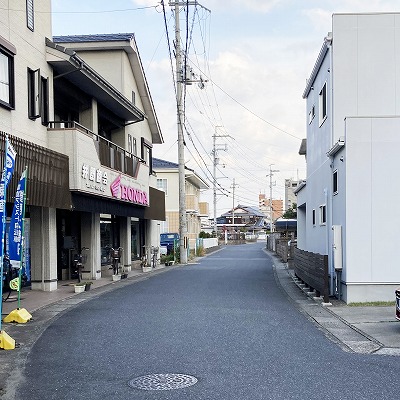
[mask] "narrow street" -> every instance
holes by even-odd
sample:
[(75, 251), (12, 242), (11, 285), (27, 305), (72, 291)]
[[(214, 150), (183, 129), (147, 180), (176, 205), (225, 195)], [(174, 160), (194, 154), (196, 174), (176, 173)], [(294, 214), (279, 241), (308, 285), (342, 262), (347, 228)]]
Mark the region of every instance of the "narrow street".
[[(263, 250), (266, 244), (257, 243), (237, 246), (228, 246), (203, 259), (197, 264), (180, 267), (106, 293), (60, 314), (37, 341), (28, 356), (25, 370), (21, 372), (21, 383), (17, 390), (17, 399), (118, 399), (194, 399), (198, 400), (267, 399), (393, 399), (399, 396), (400, 363), (398, 358), (390, 356), (362, 355), (345, 352), (303, 315), (276, 282), (271, 260)], [(177, 382), (189, 386), (177, 389), (172, 385)], [(147, 375), (156, 375), (145, 379), (134, 380)], [(176, 377), (157, 374), (181, 374)]]

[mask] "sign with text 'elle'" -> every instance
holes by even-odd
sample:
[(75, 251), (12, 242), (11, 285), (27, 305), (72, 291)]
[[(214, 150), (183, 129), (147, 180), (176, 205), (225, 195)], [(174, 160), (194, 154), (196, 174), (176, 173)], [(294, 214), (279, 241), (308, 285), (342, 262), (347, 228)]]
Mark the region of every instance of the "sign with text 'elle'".
[(111, 193), (114, 198), (129, 202), (136, 204), (147, 206), (149, 205), (148, 196), (146, 192), (142, 190), (133, 188), (133, 187), (125, 185), (121, 183), (121, 174), (111, 183), (110, 187)]

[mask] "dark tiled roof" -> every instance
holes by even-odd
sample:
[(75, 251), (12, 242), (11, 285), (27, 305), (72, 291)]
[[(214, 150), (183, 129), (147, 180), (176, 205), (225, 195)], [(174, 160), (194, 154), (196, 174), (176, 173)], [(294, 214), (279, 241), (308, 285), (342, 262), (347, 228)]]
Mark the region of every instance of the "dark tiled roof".
[(179, 164), (175, 163), (169, 161), (156, 158), (153, 157), (153, 168), (166, 168), (177, 169), (179, 168)]
[(103, 34), (81, 35), (59, 36), (53, 36), (53, 41), (57, 43), (62, 43), (93, 42), (116, 41), (127, 41), (134, 37), (134, 33), (118, 33), (116, 34)]

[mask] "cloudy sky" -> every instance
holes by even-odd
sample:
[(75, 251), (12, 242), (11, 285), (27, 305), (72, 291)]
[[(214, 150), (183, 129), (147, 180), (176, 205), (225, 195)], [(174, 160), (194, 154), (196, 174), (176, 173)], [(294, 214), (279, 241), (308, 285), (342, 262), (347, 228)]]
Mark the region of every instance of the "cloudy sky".
[[(305, 179), (305, 157), (298, 155), (301, 140), (306, 134), (306, 111), (302, 93), (326, 34), (331, 30), (331, 13), (366, 12), (400, 12), (400, 0), (281, 0), (200, 0), (198, 7), (190, 6), (188, 12), (182, 10), (180, 19), (183, 49), (187, 47), (188, 62), (196, 76), (207, 80), (203, 90), (196, 84), (186, 86), (185, 107), (186, 112), (185, 157), (187, 166), (193, 169), (209, 183), (211, 189), (202, 194), (202, 200), (210, 202), (210, 216), (213, 216), (213, 198), (212, 183), (213, 163), (211, 154), (214, 134), (218, 136), (217, 143), (219, 163), (217, 171), (218, 194), (217, 199), (217, 216), (231, 208), (233, 204), (258, 205), (258, 193), (266, 193), (269, 198), (270, 185), (269, 170), (273, 168), (273, 198), (284, 198), (284, 179)], [(52, 0), (53, 35), (62, 35), (131, 32), (135, 35), (165, 143), (154, 147), (154, 157), (177, 162), (177, 137), (175, 93), (170, 56), (165, 26), (166, 22), (172, 52), (174, 35), (174, 17), (167, 0), (164, 14), (159, 0)], [(233, 200), (233, 181), (235, 188)]]

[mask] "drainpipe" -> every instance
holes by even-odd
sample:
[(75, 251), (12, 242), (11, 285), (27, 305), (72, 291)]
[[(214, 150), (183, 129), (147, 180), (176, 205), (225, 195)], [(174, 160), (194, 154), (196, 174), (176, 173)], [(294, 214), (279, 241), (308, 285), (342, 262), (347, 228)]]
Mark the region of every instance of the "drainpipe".
[[(328, 268), (330, 276), (330, 293), (333, 294), (335, 289), (334, 281), (336, 277), (335, 276), (335, 272), (333, 266), (333, 240), (332, 236), (333, 234), (332, 227), (333, 223), (332, 196), (327, 197), (329, 192), (326, 188), (325, 197), (326, 195), (327, 213), (327, 244), (328, 264)], [(332, 33), (329, 33), (325, 38), (325, 42), (329, 50), (329, 68), (328, 72), (329, 76), (329, 84), (330, 102), (329, 106), (330, 128), (330, 147), (332, 148), (335, 143), (334, 134), (334, 111), (333, 102), (334, 98), (333, 83), (333, 60)], [(334, 157), (330, 157), (330, 172), (332, 176), (333, 161)]]

